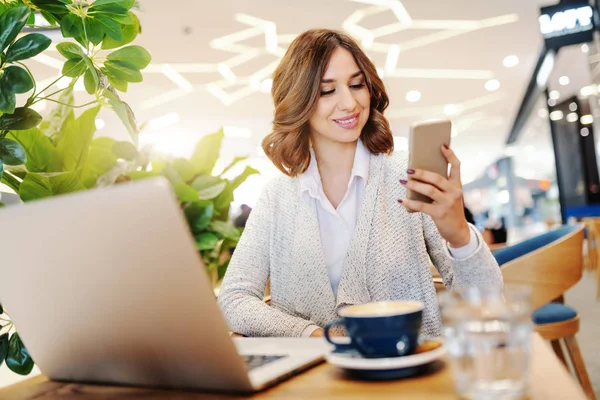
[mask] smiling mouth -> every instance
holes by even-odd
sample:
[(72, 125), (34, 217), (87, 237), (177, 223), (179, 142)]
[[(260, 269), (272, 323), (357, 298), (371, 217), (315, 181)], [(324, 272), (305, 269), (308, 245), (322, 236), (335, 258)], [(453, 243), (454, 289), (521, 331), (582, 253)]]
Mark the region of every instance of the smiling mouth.
[(341, 119), (334, 119), (335, 122), (340, 124), (343, 125), (350, 125), (354, 123), (359, 116), (359, 112), (355, 114)]

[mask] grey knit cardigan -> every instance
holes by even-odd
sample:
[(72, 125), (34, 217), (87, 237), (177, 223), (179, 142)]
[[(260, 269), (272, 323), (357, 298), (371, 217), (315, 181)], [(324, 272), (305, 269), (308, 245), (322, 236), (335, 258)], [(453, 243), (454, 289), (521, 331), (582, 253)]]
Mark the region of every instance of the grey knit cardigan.
[[(337, 312), (344, 306), (384, 300), (417, 300), (424, 303), (422, 334), (437, 336), (441, 335), (441, 318), (430, 267), (431, 263), (437, 268), (446, 286), (449, 290), (472, 285), (502, 285), (502, 277), (495, 259), (478, 233), (478, 249), (466, 259), (453, 258), (430, 217), (421, 213), (409, 213), (396, 201), (405, 196), (405, 189), (398, 181), (406, 176), (407, 153), (395, 152), (391, 155), (371, 155), (368, 178), (354, 234), (344, 263), (337, 296), (333, 294), (324, 260), (314, 199), (308, 201), (300, 196), (299, 179), (281, 176), (267, 184), (249, 218), (242, 236), (231, 260), (220, 290), (219, 304), (232, 331), (249, 336), (299, 336), (311, 323), (321, 326), (340, 317)], [(271, 305), (264, 304), (263, 296), (270, 277)]]

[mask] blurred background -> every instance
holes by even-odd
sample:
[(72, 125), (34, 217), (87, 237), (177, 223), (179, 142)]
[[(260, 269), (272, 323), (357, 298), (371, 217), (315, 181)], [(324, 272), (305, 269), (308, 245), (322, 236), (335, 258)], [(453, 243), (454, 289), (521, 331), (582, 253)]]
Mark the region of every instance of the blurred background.
[[(146, 124), (140, 136), (140, 145), (152, 144), (161, 151), (178, 156), (189, 156), (200, 137), (225, 126), (225, 137), (217, 170), (237, 156), (249, 155), (247, 162), (262, 173), (253, 176), (235, 192), (234, 211), (242, 204), (254, 204), (264, 182), (278, 173), (260, 149), (261, 140), (271, 129), (273, 107), (270, 95), (270, 75), (294, 37), (307, 29), (321, 27), (345, 30), (357, 39), (377, 66), (392, 100), (386, 116), (390, 120), (399, 150), (407, 150), (410, 123), (426, 119), (448, 117), (454, 122), (453, 145), (461, 160), (466, 202), (480, 221), (505, 217), (508, 223), (517, 223), (511, 214), (528, 216), (534, 222), (560, 220), (554, 158), (547, 105), (543, 95), (524, 119), (516, 143), (507, 146), (507, 140), (544, 45), (538, 22), (540, 7), (554, 2), (529, 0), (489, 1), (468, 0), (434, 1), (345, 0), (286, 2), (228, 0), (208, 3), (191, 0), (182, 0), (168, 6), (157, 0), (139, 2), (139, 15), (143, 31), (136, 41), (152, 53), (152, 62), (144, 71), (144, 84), (130, 86), (123, 98), (131, 105), (140, 123)], [(551, 69), (548, 84), (559, 101), (581, 93), (592, 83), (589, 70), (590, 45), (575, 45), (562, 52)], [(58, 76), (63, 63), (62, 55), (51, 49), (36, 57), (29, 65), (36, 79), (50, 82)], [(128, 134), (111, 110), (102, 110), (97, 119), (98, 135), (126, 141)], [(513, 158), (514, 188), (507, 196), (506, 181), (495, 162), (504, 157)], [(36, 105), (42, 113), (52, 105), (41, 102)], [(584, 98), (595, 95), (596, 88), (591, 86)], [(87, 98), (81, 81), (76, 87)], [(61, 80), (56, 86), (67, 85), (69, 80)], [(53, 47), (62, 36), (57, 31)]]

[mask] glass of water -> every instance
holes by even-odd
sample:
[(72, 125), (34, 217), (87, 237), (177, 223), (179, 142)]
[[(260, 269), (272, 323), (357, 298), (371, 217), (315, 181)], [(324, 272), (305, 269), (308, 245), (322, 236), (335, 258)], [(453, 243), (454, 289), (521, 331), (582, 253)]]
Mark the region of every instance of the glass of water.
[(526, 397), (529, 374), (530, 346), (532, 328), (530, 299), (531, 295), (530, 287), (522, 285), (507, 285), (503, 288), (491, 287), (469, 287), (454, 291), (442, 292), (439, 297), (443, 323), (443, 330), (457, 391), (462, 398), (476, 400), (520, 399)]

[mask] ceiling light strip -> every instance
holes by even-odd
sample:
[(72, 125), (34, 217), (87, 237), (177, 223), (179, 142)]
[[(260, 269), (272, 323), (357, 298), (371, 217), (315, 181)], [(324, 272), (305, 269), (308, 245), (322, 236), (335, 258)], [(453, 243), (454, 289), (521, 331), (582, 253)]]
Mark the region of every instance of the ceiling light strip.
[(180, 88), (188, 92), (193, 92), (193, 85), (169, 64), (163, 64), (161, 69), (163, 74)]
[(185, 96), (191, 92), (183, 89), (177, 88), (179, 89), (172, 90), (150, 98), (144, 101), (140, 104), (140, 108), (146, 110), (163, 105), (178, 99)]

